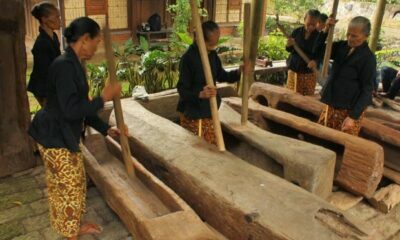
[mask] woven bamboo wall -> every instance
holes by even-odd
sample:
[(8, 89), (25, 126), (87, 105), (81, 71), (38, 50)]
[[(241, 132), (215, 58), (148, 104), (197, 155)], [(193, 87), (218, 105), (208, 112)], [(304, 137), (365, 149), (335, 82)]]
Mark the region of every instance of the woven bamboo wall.
[(110, 28), (113, 29), (124, 29), (128, 28), (128, 13), (127, 0), (108, 0), (108, 8), (109, 20)]
[(76, 18), (80, 17), (85, 16), (85, 10), (84, 1), (82, 0), (64, 0), (64, 8), (65, 24), (67, 27), (70, 23), (70, 22)]
[(227, 18), (228, 4), (228, 0), (220, 0), (216, 2), (215, 19), (215, 21), (219, 23), (223, 23), (227, 22)]
[[(108, 5), (109, 23), (111, 29), (124, 29), (128, 28), (128, 11), (127, 0), (108, 0)], [(85, 2), (82, 0), (64, 0), (65, 24), (67, 25), (74, 19), (78, 17), (85, 16), (86, 12), (85, 11)], [(89, 17), (93, 19), (101, 26), (103, 26), (105, 22), (105, 14), (99, 14), (97, 15), (89, 15)]]
[(234, 0), (236, 1), (228, 0), (218, 0), (217, 2), (216, 0), (215, 11), (215, 21), (218, 23), (236, 23), (241, 21), (243, 12), (243, 5), (242, 1)]

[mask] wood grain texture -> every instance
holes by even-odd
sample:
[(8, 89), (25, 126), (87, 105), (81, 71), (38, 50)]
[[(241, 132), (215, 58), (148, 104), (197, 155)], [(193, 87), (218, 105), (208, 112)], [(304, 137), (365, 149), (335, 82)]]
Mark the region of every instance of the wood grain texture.
[(96, 134), (87, 137), (82, 151), (85, 159), (85, 167), (90, 177), (94, 182), (102, 194), (108, 204), (118, 215), (124, 223), (128, 230), (138, 239), (161, 240), (167, 239), (172, 240), (178, 239), (181, 240), (193, 239), (202, 240), (208, 239), (213, 240), (221, 239), (208, 228), (185, 202), (159, 180), (151, 174), (139, 163), (133, 158), (131, 158), (130, 164), (135, 165), (136, 175), (128, 175), (125, 171), (122, 162), (122, 156), (121, 147), (113, 140), (109, 138), (104, 139), (102, 135)]
[[(255, 102), (249, 103), (249, 112), (253, 111), (255, 115), (262, 116), (267, 121), (273, 122), (277, 124), (286, 126), (301, 134), (306, 134), (325, 141), (331, 142), (342, 147), (345, 150), (337, 156), (342, 156), (339, 160), (339, 170), (335, 180), (338, 184), (353, 193), (362, 195), (368, 197), (374, 193), (383, 173), (383, 151), (382, 147), (375, 143), (328, 128), (301, 117), (268, 107), (263, 106)], [(229, 104), (238, 107), (242, 103), (236, 98), (224, 99)], [(312, 142), (318, 145), (323, 142), (316, 140)], [(259, 95), (252, 93), (251, 95), (257, 99)], [(280, 95), (272, 95), (267, 98), (273, 98)], [(274, 106), (279, 106), (279, 101)], [(285, 130), (279, 133), (284, 134)], [(300, 103), (296, 101), (297, 106)], [(299, 96), (297, 93), (293, 95)], [(291, 95), (284, 95), (290, 97)]]
[(134, 152), (136, 158), (158, 177), (174, 190), (205, 220), (213, 227), (232, 240), (257, 239), (373, 239), (373, 230), (364, 223), (357, 220), (333, 207), (321, 199), (273, 175), (247, 163), (228, 152), (219, 152), (216, 147), (205, 142), (179, 126), (166, 119), (149, 112), (137, 102), (128, 99), (122, 101), (127, 125), (132, 130), (129, 139), (131, 146), (138, 150)]

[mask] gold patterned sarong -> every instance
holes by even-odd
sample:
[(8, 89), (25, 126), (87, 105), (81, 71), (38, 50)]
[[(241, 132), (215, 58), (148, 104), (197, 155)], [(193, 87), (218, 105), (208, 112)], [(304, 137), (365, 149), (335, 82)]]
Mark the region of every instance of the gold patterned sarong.
[(77, 236), (79, 232), (81, 219), (85, 211), (86, 185), (86, 179), (82, 153), (78, 152), (71, 152), (65, 148), (45, 148), (39, 144), (38, 146), (41, 156), (44, 162), (48, 192), (48, 196), (50, 220), (53, 229), (62, 236), (67, 237)]
[(182, 114), (180, 114), (180, 123), (182, 127), (188, 130), (194, 134), (204, 139), (205, 140), (209, 143), (217, 145), (216, 144), (216, 138), (212, 119), (208, 118), (202, 119), (189, 119)]
[[(345, 109), (336, 109), (330, 106), (326, 106), (326, 107), (322, 112), (319, 118), (318, 123), (319, 123), (328, 127), (341, 131), (342, 129), (342, 125), (344, 121), (349, 115), (349, 110)], [(360, 125), (361, 120), (364, 116), (364, 112), (359, 119), (355, 121), (355, 124), (353, 128), (349, 130), (344, 131), (342, 131), (352, 135), (358, 136), (359, 133), (361, 128), (361, 123)]]
[(291, 70), (288, 70), (288, 75), (287, 79), (286, 88), (306, 96), (310, 95), (314, 95), (315, 91), (316, 83), (316, 74), (314, 73), (309, 73), (305, 74), (301, 73), (297, 73)]

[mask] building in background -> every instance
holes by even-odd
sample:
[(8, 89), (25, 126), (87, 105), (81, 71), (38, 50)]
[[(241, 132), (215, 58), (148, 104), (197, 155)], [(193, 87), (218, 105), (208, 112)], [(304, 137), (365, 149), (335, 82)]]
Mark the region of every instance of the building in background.
[[(109, 17), (110, 27), (112, 31), (112, 36), (114, 41), (123, 41), (131, 37), (136, 41), (136, 31), (141, 23), (146, 22), (151, 15), (158, 13), (161, 17), (163, 28), (167, 29), (172, 26), (172, 19), (171, 15), (167, 10), (167, 5), (175, 3), (175, 0), (49, 0), (60, 8), (62, 19), (62, 26), (65, 27), (74, 19), (81, 16), (88, 16), (97, 21), (100, 25), (104, 24), (106, 13)], [(204, 0), (202, 4), (204, 8), (208, 11), (209, 18), (219, 23), (223, 34), (231, 34), (239, 24), (243, 17), (243, 4), (242, 0)], [(25, 7), (27, 38), (35, 39), (38, 33), (38, 22), (30, 15), (30, 11), (33, 5), (41, 0), (26, 0)]]

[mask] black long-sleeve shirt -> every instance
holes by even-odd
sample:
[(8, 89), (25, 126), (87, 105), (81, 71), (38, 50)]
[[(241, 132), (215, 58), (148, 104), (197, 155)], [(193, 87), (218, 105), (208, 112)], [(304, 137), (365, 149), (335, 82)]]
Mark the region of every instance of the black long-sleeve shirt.
[[(180, 96), (179, 102), (177, 107), (177, 111), (181, 112), (187, 117), (191, 119), (211, 118), (211, 115), (209, 99), (203, 99), (199, 98), (199, 94), (207, 84), (205, 78), (200, 55), (197, 45), (193, 43), (182, 57), (180, 63), (180, 69), (179, 80), (177, 84), (177, 88)], [(240, 80), (240, 76), (239, 71), (234, 71), (228, 72), (223, 69), (221, 61), (215, 51), (211, 51), (208, 55), (212, 74), (214, 82), (228, 82), (232, 83)], [(220, 96), (217, 95), (218, 107), (221, 101)]]
[(346, 41), (333, 42), (331, 57), (334, 61), (331, 75), (329, 75), (328, 81), (323, 91), (321, 101), (337, 109), (350, 109), (349, 116), (354, 119), (359, 119), (359, 118), (364, 110), (372, 101), (372, 95), (376, 72), (376, 59), (374, 55), (370, 50), (366, 42), (354, 49), (354, 51), (348, 56), (350, 49)]
[(48, 104), (36, 114), (29, 129), (29, 133), (35, 141), (47, 148), (66, 148), (73, 152), (80, 151), (79, 147), (80, 137), (85, 123), (105, 135), (110, 126), (102, 121), (96, 114), (104, 105), (103, 100), (99, 97), (89, 100), (88, 95), (89, 88), (84, 71), (76, 54), (71, 48), (67, 48), (64, 54), (58, 57), (50, 67), (48, 77)]
[(396, 77), (392, 82), (390, 87), (387, 93), (388, 98), (393, 99), (396, 97), (400, 90), (400, 77)]
[[(327, 34), (325, 33), (316, 31), (316, 30), (311, 33), (307, 40), (305, 36), (306, 31), (304, 26), (296, 29), (292, 32), (291, 37), (295, 39), (296, 43), (310, 59), (316, 61), (317, 66), (322, 59), (324, 49), (323, 49)], [(287, 61), (288, 69), (289, 69), (297, 73), (311, 73), (312, 69), (308, 68), (306, 63), (294, 49), (294, 47), (286, 47), (286, 50), (291, 53)]]
[(57, 36), (54, 32), (52, 39), (43, 29), (39, 27), (39, 34), (35, 42), (32, 50), (33, 58), (33, 67), (29, 83), (27, 89), (31, 92), (38, 97), (47, 97), (47, 78), (48, 70), (52, 62), (61, 54), (60, 49), (60, 44)]

